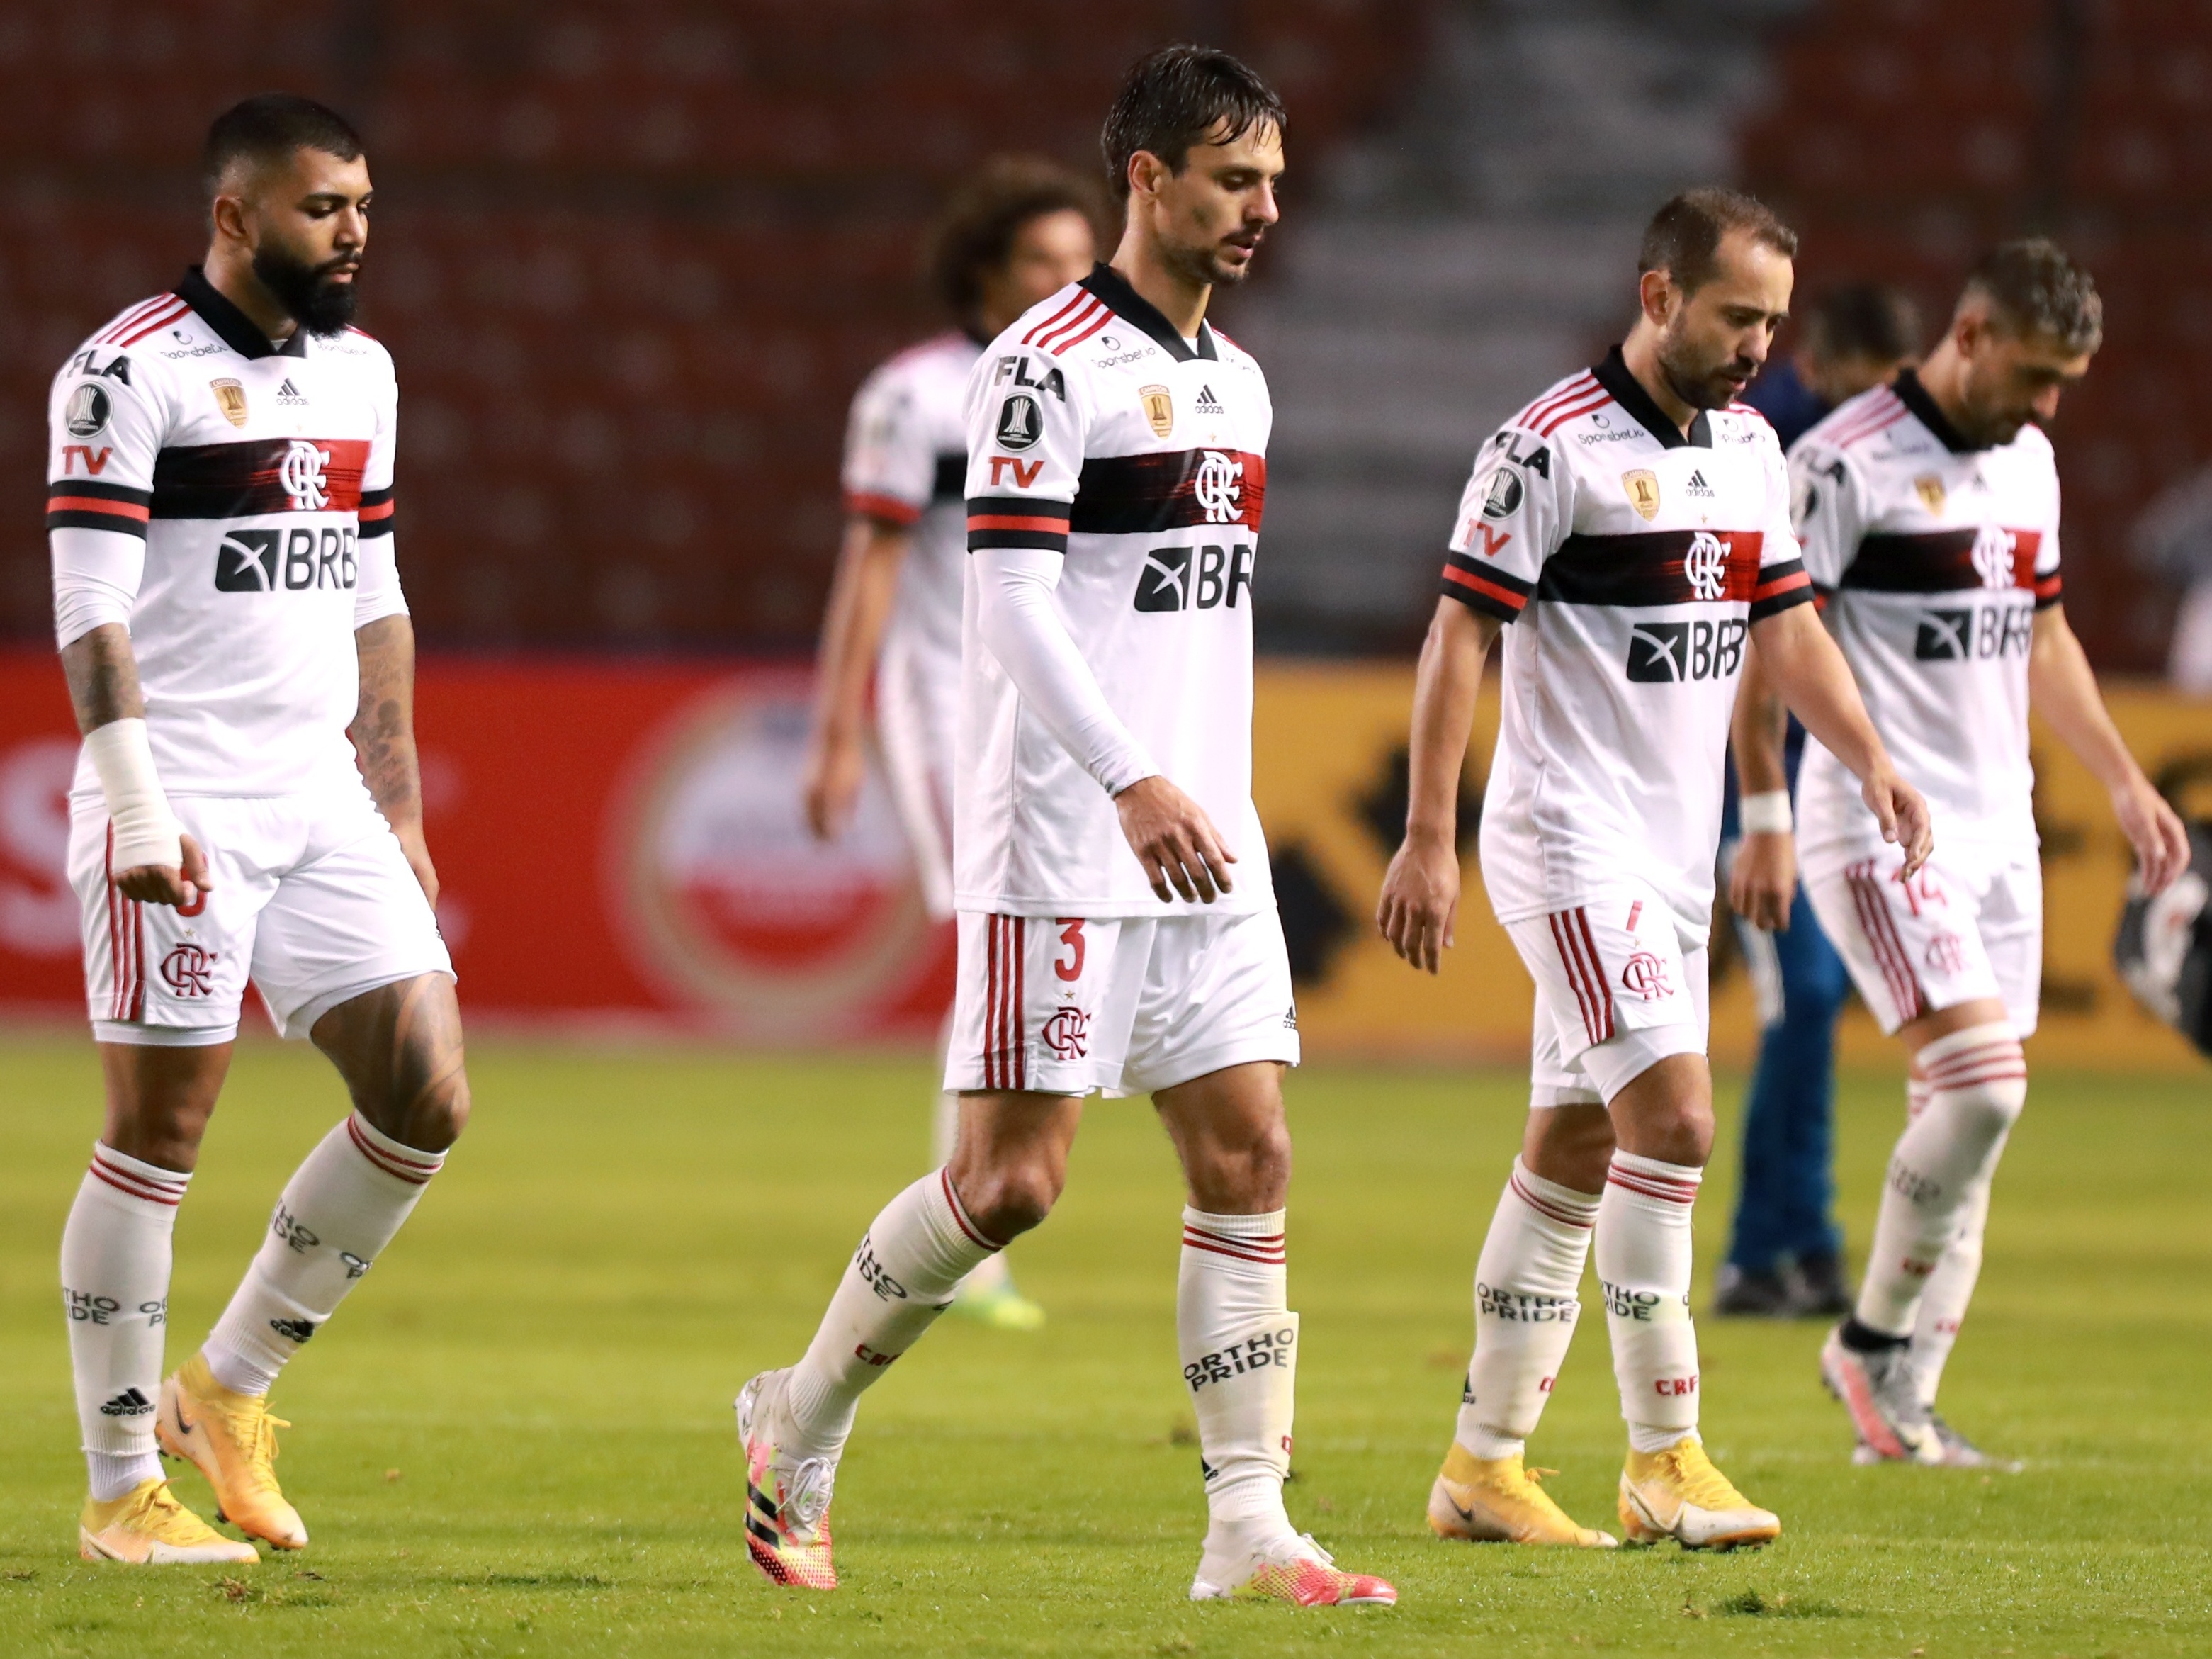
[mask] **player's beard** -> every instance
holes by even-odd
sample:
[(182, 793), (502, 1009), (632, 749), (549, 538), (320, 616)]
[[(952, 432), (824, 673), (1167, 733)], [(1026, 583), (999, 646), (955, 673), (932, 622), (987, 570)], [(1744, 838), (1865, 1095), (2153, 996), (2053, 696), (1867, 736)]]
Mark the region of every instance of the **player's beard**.
[(271, 244), (264, 244), (253, 254), (253, 273), (288, 313), (313, 336), (325, 337), (341, 333), (351, 322), (357, 307), (357, 279), (343, 282), (331, 281), (330, 273), (356, 264), (356, 256), (343, 256), (317, 266), (298, 259)]
[[(1250, 271), (1250, 261), (1232, 267), (1220, 258), (1218, 246), (1200, 246), (1164, 241), (1161, 249), (1162, 261), (1173, 274), (1195, 285), (1232, 286), (1240, 283)], [(1256, 252), (1257, 237), (1252, 246)]]
[(1735, 400), (1759, 366), (1747, 359), (1735, 356), (1718, 363), (1700, 360), (1688, 343), (1679, 337), (1660, 339), (1656, 355), (1658, 365), (1674, 394), (1692, 408), (1706, 410), (1724, 408)]

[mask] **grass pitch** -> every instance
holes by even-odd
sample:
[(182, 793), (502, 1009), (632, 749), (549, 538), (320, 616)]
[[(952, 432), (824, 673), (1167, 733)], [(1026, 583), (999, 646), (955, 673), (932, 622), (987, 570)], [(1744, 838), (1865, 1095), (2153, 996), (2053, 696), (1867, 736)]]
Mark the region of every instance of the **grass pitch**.
[[(1815, 1381), (1816, 1327), (1703, 1322), (1707, 1438), (1724, 1468), (1786, 1522), (1773, 1549), (1728, 1559), (1658, 1549), (1600, 1556), (1439, 1545), (1422, 1524), (1424, 1494), (1449, 1435), (1470, 1330), (1471, 1266), (1522, 1121), (1517, 1079), (1310, 1068), (1295, 1077), (1292, 1304), (1307, 1316), (1292, 1515), (1347, 1561), (1396, 1580), (1395, 1611), (1187, 1604), (1204, 1512), (1172, 1338), (1179, 1194), (1170, 1152), (1141, 1102), (1093, 1104), (1060, 1213), (1016, 1250), (1017, 1272), (1053, 1316), (1041, 1336), (1000, 1335), (951, 1318), (869, 1395), (838, 1486), (840, 1593), (773, 1589), (746, 1563), (729, 1400), (749, 1372), (799, 1352), (854, 1241), (884, 1197), (924, 1167), (927, 1066), (482, 1046), (474, 1057), (477, 1121), (406, 1232), (276, 1394), (292, 1429), (280, 1468), (316, 1542), (254, 1570), (131, 1569), (77, 1562), (73, 1525), (82, 1489), (54, 1271), (59, 1227), (98, 1124), (96, 1068), (88, 1045), (11, 1040), (0, 1052), (0, 1376), (9, 1407), (8, 1502), (0, 1514), (0, 1652), (52, 1655), (1431, 1654), (2167, 1655), (2212, 1651), (2207, 1532), (2212, 1519), (2212, 1226), (2200, 1194), (2212, 1142), (2204, 1081), (2039, 1078), (2001, 1177), (1983, 1292), (1946, 1386), (1946, 1410), (1970, 1435), (2029, 1462), (2020, 1476), (1851, 1468), (1845, 1425)], [(334, 1078), (301, 1047), (243, 1049), (179, 1228), (171, 1363), (204, 1332), (248, 1258), (283, 1177), (343, 1108)], [(1610, 1527), (1621, 1438), (1601, 1321), (1590, 1318), (1532, 1450), (1571, 1513)], [(1894, 1077), (1847, 1079), (1841, 1132), (1847, 1219), (1861, 1243), (1902, 1103)], [(1709, 1279), (1733, 1180), (1724, 1152), (1700, 1210), (1700, 1284)]]

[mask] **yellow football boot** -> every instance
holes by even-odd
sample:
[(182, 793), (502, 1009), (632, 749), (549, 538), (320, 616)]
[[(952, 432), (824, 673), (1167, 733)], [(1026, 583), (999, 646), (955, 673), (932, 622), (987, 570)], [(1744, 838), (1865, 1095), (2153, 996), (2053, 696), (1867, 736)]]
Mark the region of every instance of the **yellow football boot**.
[(87, 1501), (80, 1520), (80, 1554), (86, 1560), (110, 1560), (136, 1565), (255, 1564), (261, 1559), (252, 1544), (222, 1536), (176, 1499), (164, 1480), (148, 1479), (118, 1498), (106, 1502)]
[(1782, 1527), (1776, 1515), (1752, 1504), (1711, 1462), (1699, 1439), (1692, 1432), (1662, 1453), (1644, 1454), (1630, 1449), (1620, 1485), (1619, 1514), (1631, 1542), (1652, 1542), (1671, 1536), (1686, 1548), (1729, 1548), (1761, 1546), (1778, 1537)]
[(1598, 1548), (1615, 1548), (1617, 1541), (1610, 1534), (1577, 1525), (1538, 1484), (1543, 1470), (1528, 1471), (1520, 1455), (1494, 1460), (1479, 1459), (1455, 1441), (1431, 1490), (1427, 1511), (1429, 1525), (1440, 1539)]
[(216, 1381), (200, 1354), (196, 1353), (161, 1386), (156, 1423), (157, 1437), (164, 1452), (192, 1462), (207, 1479), (217, 1498), (217, 1517), (280, 1549), (299, 1549), (308, 1544), (308, 1534), (296, 1510), (283, 1498), (272, 1468), (278, 1452), (275, 1429), (291, 1425), (269, 1414), (264, 1397), (234, 1393)]

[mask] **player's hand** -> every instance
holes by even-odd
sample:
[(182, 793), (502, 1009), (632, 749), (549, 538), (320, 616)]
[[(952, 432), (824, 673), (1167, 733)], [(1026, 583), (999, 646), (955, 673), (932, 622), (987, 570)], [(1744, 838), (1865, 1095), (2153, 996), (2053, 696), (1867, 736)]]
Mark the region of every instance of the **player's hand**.
[(851, 737), (823, 735), (810, 746), (804, 781), (804, 811), (809, 828), (817, 841), (830, 842), (840, 836), (851, 822), (865, 775), (865, 755), (861, 744)]
[(2187, 828), (2171, 805), (2140, 773), (2112, 793), (2112, 803), (2118, 823), (2136, 854), (2143, 892), (2154, 895), (2164, 890), (2188, 867), (2191, 858)]
[(1376, 914), (1378, 929), (1404, 961), (1434, 975), (1440, 971), (1442, 952), (1454, 945), (1455, 909), (1460, 895), (1461, 876), (1456, 847), (1449, 837), (1441, 841), (1409, 836), (1393, 858), (1386, 873)]
[(1176, 897), (1209, 903), (1232, 887), (1228, 866), (1237, 860), (1225, 848), (1203, 808), (1162, 775), (1155, 775), (1132, 784), (1114, 797), (1124, 834), (1158, 897), (1169, 903)]
[(201, 896), (212, 888), (204, 856), (190, 833), (181, 835), (181, 866), (149, 865), (135, 866), (114, 877), (114, 886), (128, 898), (142, 902), (155, 903), (188, 910), (196, 908)]
[(1880, 823), (1885, 842), (1900, 846), (1905, 857), (1894, 879), (1906, 881), (1925, 864), (1933, 848), (1932, 823), (1927, 803), (1920, 793), (1901, 777), (1885, 758), (1863, 779), (1862, 799)]
[(428, 850), (422, 830), (419, 823), (394, 830), (404, 854), (434, 912), (440, 895), (440, 880)]
[(1745, 835), (1738, 843), (1729, 867), (1729, 903), (1736, 915), (1761, 931), (1774, 932), (1788, 928), (1798, 878), (1793, 835), (1786, 832), (1757, 832)]

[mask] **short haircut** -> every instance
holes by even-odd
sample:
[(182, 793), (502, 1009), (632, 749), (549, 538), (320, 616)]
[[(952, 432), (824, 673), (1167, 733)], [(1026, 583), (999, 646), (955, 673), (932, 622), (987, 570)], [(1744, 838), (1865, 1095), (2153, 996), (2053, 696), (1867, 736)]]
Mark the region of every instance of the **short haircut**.
[(1838, 286), (1820, 295), (1804, 318), (1806, 348), (1815, 360), (1828, 362), (1859, 358), (1894, 363), (1918, 357), (1923, 347), (1923, 325), (1917, 307), (1904, 291), (1884, 283), (1860, 283)]
[(203, 184), (210, 198), (214, 198), (231, 166), (240, 159), (258, 165), (286, 161), (299, 149), (312, 149), (349, 161), (358, 158), (365, 149), (359, 135), (347, 121), (324, 105), (295, 94), (270, 92), (246, 99), (220, 114), (210, 126), (202, 157)]
[(1099, 234), (1103, 204), (1094, 184), (1052, 161), (1029, 156), (1000, 156), (988, 161), (954, 191), (933, 222), (925, 245), (924, 271), (932, 291), (950, 313), (964, 325), (974, 322), (988, 276), (1004, 265), (1022, 228), (1036, 218), (1062, 211), (1079, 212)]
[(1117, 200), (1127, 198), (1129, 161), (1139, 150), (1155, 155), (1175, 173), (1181, 173), (1194, 144), (1231, 142), (1255, 127), (1272, 127), (1279, 137), (1287, 131), (1287, 113), (1279, 97), (1258, 74), (1234, 57), (1216, 49), (1188, 44), (1160, 48), (1133, 65), (1103, 125), (1100, 143), (1109, 184)]
[(1988, 305), (1998, 326), (2016, 336), (2045, 333), (2076, 355), (2095, 351), (2102, 342), (2103, 305), (2091, 276), (2054, 243), (2040, 237), (2002, 243), (1983, 258), (1969, 274), (1959, 303), (1961, 312), (1978, 300)]
[(1704, 285), (1717, 273), (1718, 246), (1727, 232), (1742, 230), (1783, 256), (1794, 258), (1798, 248), (1798, 237), (1765, 204), (1751, 196), (1716, 186), (1684, 191), (1660, 207), (1645, 229), (1639, 252), (1638, 275), (1662, 270), (1686, 295)]

